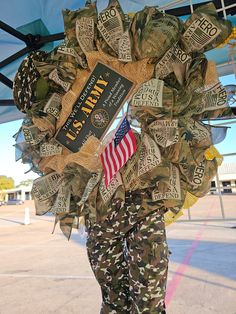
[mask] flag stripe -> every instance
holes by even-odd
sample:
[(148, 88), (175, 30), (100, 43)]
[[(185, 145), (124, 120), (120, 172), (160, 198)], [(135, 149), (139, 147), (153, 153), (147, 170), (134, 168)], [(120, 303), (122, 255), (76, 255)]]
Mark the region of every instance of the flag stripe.
[(118, 145), (117, 148), (117, 152), (119, 156), (118, 159), (119, 157), (120, 163), (120, 168), (124, 165), (125, 161), (124, 156), (125, 152), (122, 146), (123, 145)]
[(112, 145), (110, 147), (109, 155), (112, 161), (112, 162), (111, 164), (114, 169), (114, 171), (112, 168), (112, 175), (114, 175), (118, 170), (118, 169), (114, 156), (114, 143), (112, 143)]
[(115, 166), (116, 172), (120, 169), (120, 164), (117, 152), (117, 148), (114, 147), (114, 144), (113, 146), (113, 154), (115, 161), (116, 168)]
[(125, 145), (127, 150), (127, 159), (129, 159), (131, 155), (130, 143), (129, 142), (127, 137), (127, 133), (126, 135), (123, 140), (124, 140)]
[(115, 134), (114, 138), (106, 147), (101, 155), (101, 159), (104, 171), (106, 187), (108, 186), (112, 178), (127, 161), (134, 153), (137, 149), (136, 140), (134, 135), (131, 129), (128, 121), (125, 117), (119, 126)]
[(112, 144), (112, 141), (106, 148), (105, 153), (106, 161), (109, 175), (108, 176), (108, 182), (112, 176), (112, 167), (109, 157), (109, 149)]
[(133, 132), (132, 131), (131, 129), (128, 133), (131, 139), (132, 143), (131, 147), (133, 148), (133, 153), (136, 151), (137, 147), (136, 143), (136, 139)]
[(109, 163), (109, 167), (111, 171), (110, 170), (111, 176), (115, 171), (112, 159), (110, 154), (111, 154), (112, 147), (113, 143), (111, 142), (109, 146), (108, 145), (107, 156)]
[(129, 157), (128, 156), (128, 150), (126, 146), (126, 144), (123, 140), (122, 142), (119, 143), (121, 144), (119, 144), (123, 150), (124, 152), (124, 162), (126, 162), (127, 161)]
[(106, 158), (106, 155), (105, 150), (103, 154), (101, 154), (101, 158), (104, 170), (105, 180), (106, 185), (108, 181), (109, 176), (110, 178), (110, 173)]
[(116, 157), (118, 161), (119, 167), (120, 169), (122, 166), (122, 158), (120, 154), (121, 153), (119, 147), (119, 146), (116, 147), (116, 151), (115, 154), (116, 152)]
[(132, 140), (130, 136), (129, 131), (126, 136), (127, 140), (129, 144), (130, 152), (129, 157), (132, 156), (133, 152), (134, 153), (133, 149)]

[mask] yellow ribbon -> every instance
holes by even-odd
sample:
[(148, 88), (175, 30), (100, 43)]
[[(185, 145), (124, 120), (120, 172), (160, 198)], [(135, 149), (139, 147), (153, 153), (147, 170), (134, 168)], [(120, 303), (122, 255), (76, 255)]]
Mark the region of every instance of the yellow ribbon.
[(218, 167), (219, 166), (221, 165), (223, 161), (223, 157), (214, 146), (210, 146), (204, 153), (204, 155), (207, 161), (208, 160), (213, 160), (215, 158), (217, 162)]
[[(181, 210), (176, 214), (175, 214), (170, 210), (164, 214), (164, 218), (166, 226), (167, 226), (174, 222), (178, 219), (183, 215), (183, 211)], [(186, 195), (184, 203), (182, 207), (182, 209), (186, 209), (191, 207), (198, 201), (198, 197), (195, 196), (189, 192), (187, 192)]]
[(198, 197), (197, 197), (189, 192), (187, 192), (186, 195), (184, 203), (182, 209), (186, 209), (191, 207), (198, 201)]
[(167, 226), (174, 222), (178, 219), (184, 214), (182, 213), (184, 212), (180, 211), (176, 214), (175, 214), (170, 210), (168, 211), (164, 214), (165, 225)]
[(221, 48), (226, 45), (229, 44), (233, 45), (234, 47), (236, 44), (236, 43), (229, 43), (231, 39), (232, 40), (236, 40), (236, 27), (233, 27), (231, 33), (223, 42), (223, 43), (216, 47), (217, 48)]

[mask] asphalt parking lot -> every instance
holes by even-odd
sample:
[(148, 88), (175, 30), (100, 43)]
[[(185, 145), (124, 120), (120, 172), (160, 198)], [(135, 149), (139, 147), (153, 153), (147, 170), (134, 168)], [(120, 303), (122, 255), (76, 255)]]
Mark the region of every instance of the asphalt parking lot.
[[(69, 243), (57, 227), (55, 234), (51, 234), (54, 220), (53, 216), (35, 216), (33, 203), (29, 201), (22, 205), (12, 206), (0, 206), (0, 314), (26, 314), (30, 313), (39, 314), (55, 313), (60, 314), (98, 314), (100, 309), (100, 291), (89, 265), (85, 245), (85, 237), (75, 232)], [(216, 220), (222, 218), (218, 198), (214, 196), (208, 196), (197, 204), (191, 211), (192, 222), (177, 222), (167, 228), (169, 248), (172, 253), (170, 258), (167, 293), (166, 298), (167, 314), (203, 314), (207, 313), (236, 314), (236, 196), (230, 196), (224, 200), (228, 221)], [(24, 207), (30, 207), (30, 225), (24, 225)], [(181, 218), (183, 220), (188, 218), (188, 212)], [(197, 219), (208, 219), (199, 221)]]

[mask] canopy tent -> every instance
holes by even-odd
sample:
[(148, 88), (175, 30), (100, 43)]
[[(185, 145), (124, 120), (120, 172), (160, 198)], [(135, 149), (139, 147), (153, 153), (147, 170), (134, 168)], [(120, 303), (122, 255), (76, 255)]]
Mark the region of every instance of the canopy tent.
[[(37, 49), (51, 50), (53, 46), (58, 44), (58, 40), (65, 38), (63, 33), (64, 29), (61, 11), (66, 8), (73, 10), (83, 7), (85, 1), (81, 0), (20, 0), (8, 0), (1, 4), (0, 17), (0, 123), (6, 122), (23, 118), (24, 116), (15, 106), (12, 98), (12, 82), (19, 65), (26, 54), (30, 51)], [(129, 0), (131, 1), (120, 0), (123, 9), (127, 12), (135, 12), (142, 9), (146, 5), (156, 5), (166, 12), (180, 17), (184, 19), (190, 14), (197, 5), (205, 2), (204, 0), (200, 1), (195, 0), (189, 1), (147, 0)], [(225, 75), (230, 74), (234, 71), (232, 65), (228, 63), (228, 48), (224, 47), (209, 52), (207, 55), (208, 59), (216, 61), (219, 75)], [(234, 0), (213, 0), (214, 3), (220, 15), (230, 20), (235, 26), (236, 22), (236, 4)], [(97, 0), (98, 12), (107, 6), (108, 1), (104, 0)]]

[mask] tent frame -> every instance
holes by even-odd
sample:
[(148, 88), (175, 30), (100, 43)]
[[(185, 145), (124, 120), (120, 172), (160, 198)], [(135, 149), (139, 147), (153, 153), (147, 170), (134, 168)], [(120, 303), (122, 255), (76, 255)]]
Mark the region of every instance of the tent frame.
[[(20, 50), (19, 51), (0, 62), (0, 68), (2, 68), (18, 59), (19, 58), (32, 51), (40, 49), (44, 44), (55, 41), (64, 39), (64, 33), (52, 34), (54, 35), (41, 36), (40, 34), (34, 35), (30, 33), (26, 35), (23, 34), (2, 21), (0, 21), (0, 28), (6, 32), (22, 41), (26, 44), (26, 47)], [(12, 89), (13, 87), (13, 82), (1, 73), (0, 74), (0, 81), (8, 87)]]

